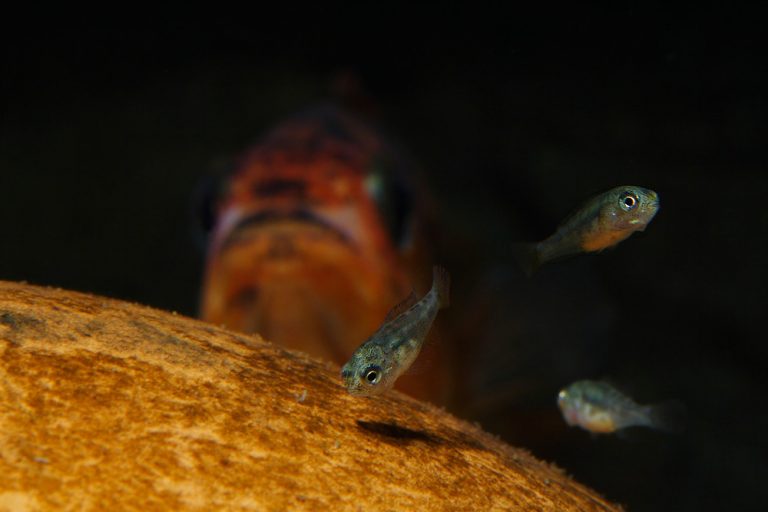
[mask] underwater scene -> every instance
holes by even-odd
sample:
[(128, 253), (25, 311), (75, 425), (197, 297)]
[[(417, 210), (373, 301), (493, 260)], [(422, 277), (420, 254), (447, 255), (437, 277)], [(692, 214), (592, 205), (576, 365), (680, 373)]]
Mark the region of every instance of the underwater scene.
[(45, 20), (13, 28), (4, 52), (0, 107), (0, 212), (4, 221), (0, 279), (83, 291), (172, 311), (304, 352), (333, 366), (340, 389), (374, 406), (392, 388), (438, 406), (561, 469), (612, 502), (632, 511), (759, 510), (768, 499), (768, 412), (762, 403), (768, 363), (768, 207), (768, 68), (758, 15), (732, 7), (703, 4), (692, 9), (659, 3), (488, 11), (479, 8), (285, 7), (253, 19), (220, 10), (98, 22)]

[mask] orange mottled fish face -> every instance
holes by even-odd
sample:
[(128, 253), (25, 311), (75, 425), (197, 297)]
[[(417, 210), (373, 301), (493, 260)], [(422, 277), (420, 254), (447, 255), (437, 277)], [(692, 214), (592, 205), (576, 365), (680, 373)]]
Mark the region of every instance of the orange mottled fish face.
[(398, 190), (400, 177), (381, 171), (390, 151), (374, 131), (335, 110), (322, 109), (281, 125), (243, 158), (219, 204), (217, 220), (209, 252), (202, 299), (202, 318), (238, 330), (259, 334), (272, 341), (340, 363), (379, 326), (387, 311), (410, 291), (411, 283), (403, 261), (399, 236), (407, 231), (408, 218), (401, 208), (383, 208), (390, 190)]

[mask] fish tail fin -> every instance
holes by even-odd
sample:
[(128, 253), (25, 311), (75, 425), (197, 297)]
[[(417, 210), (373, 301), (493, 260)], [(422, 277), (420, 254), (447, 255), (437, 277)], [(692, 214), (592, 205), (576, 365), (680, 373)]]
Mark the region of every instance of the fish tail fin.
[(542, 262), (538, 248), (538, 244), (534, 243), (518, 243), (513, 245), (513, 253), (518, 264), (526, 275), (526, 276), (531, 277), (537, 269), (541, 266)]
[(433, 266), (433, 288), (436, 292), (440, 309), (448, 307), (450, 304), (450, 296), (449, 292), (450, 286), (450, 276), (448, 271), (444, 267), (438, 266)]
[(684, 431), (686, 422), (687, 412), (685, 405), (678, 401), (672, 400), (663, 403), (647, 406), (647, 417), (649, 421), (649, 426), (656, 429), (673, 433), (679, 433)]

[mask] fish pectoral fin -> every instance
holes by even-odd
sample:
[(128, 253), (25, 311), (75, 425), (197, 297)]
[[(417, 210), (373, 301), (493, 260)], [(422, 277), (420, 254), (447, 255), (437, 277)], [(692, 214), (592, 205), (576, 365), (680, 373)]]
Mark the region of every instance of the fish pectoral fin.
[(393, 307), (387, 314), (385, 318), (383, 323), (387, 323), (406, 311), (412, 306), (418, 302), (418, 298), (413, 290), (409, 295), (402, 301)]

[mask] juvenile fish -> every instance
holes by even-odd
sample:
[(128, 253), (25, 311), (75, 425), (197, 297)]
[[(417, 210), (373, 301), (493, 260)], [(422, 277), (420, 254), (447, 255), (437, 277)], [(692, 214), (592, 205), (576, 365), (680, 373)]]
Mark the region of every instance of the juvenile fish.
[(585, 252), (597, 252), (616, 245), (637, 231), (643, 231), (659, 210), (659, 197), (655, 191), (636, 186), (620, 186), (594, 197), (585, 203), (582, 208), (572, 213), (557, 229), (553, 235), (538, 243), (518, 245), (517, 250), (518, 258), (525, 271), (530, 274), (543, 264), (558, 259)]
[(356, 350), (341, 371), (341, 379), (351, 395), (367, 396), (377, 395), (392, 387), (399, 376), (408, 369), (418, 356), (428, 332), (439, 310), (449, 305), (449, 290), (450, 280), (448, 272), (442, 267), (434, 266), (433, 271), (433, 282), (431, 290), (420, 300), (416, 302), (413, 294), (391, 312), (381, 327)]
[(671, 402), (658, 405), (640, 405), (605, 382), (584, 380), (576, 382), (561, 390), (558, 396), (558, 405), (567, 424), (580, 427), (594, 433), (611, 433), (631, 426), (641, 426), (670, 431), (679, 431), (682, 425), (682, 404)]

